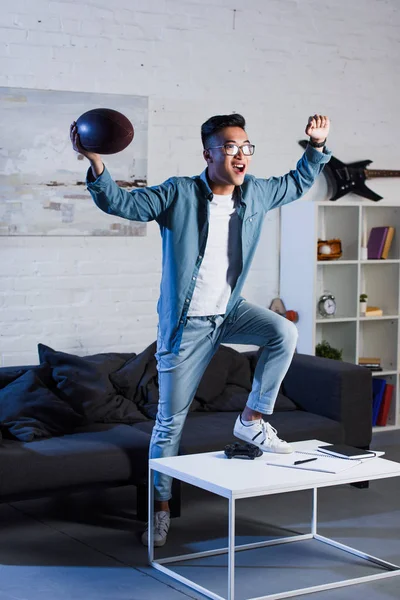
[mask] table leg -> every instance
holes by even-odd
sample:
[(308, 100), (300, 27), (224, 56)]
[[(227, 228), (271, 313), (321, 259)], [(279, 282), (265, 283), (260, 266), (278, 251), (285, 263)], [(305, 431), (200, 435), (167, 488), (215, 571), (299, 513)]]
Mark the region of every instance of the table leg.
[(154, 530), (153, 526), (154, 516), (154, 472), (149, 465), (149, 472), (148, 483), (149, 487), (148, 502), (148, 557), (150, 565), (154, 562)]
[(312, 512), (312, 516), (311, 531), (314, 537), (317, 533), (317, 488), (313, 488)]
[(228, 600), (234, 600), (235, 586), (235, 575), (234, 571), (235, 567), (235, 500), (231, 497), (229, 500), (229, 531), (228, 538), (229, 542), (228, 551)]

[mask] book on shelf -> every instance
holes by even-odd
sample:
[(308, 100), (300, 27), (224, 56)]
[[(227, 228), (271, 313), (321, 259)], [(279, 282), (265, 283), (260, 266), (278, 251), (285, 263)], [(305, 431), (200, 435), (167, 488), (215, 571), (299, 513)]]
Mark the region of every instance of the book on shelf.
[(371, 228), (371, 229), (367, 244), (368, 258), (369, 260), (374, 259), (380, 259), (382, 255), (389, 227), (382, 226), (384, 227), (375, 227)]
[(389, 226), (381, 255), (380, 259), (387, 259), (389, 254), (390, 249), (394, 235), (395, 231), (395, 227)]
[(371, 307), (367, 307), (365, 315), (367, 317), (378, 316), (382, 316), (383, 314), (383, 310), (378, 307), (370, 306)]
[(379, 357), (359, 357), (358, 362), (358, 364), (362, 366), (369, 365), (380, 366), (381, 364), (381, 358)]
[(382, 371), (381, 363), (381, 359), (377, 357), (359, 357), (358, 362), (359, 366), (362, 366), (371, 370), (372, 371)]
[(375, 363), (380, 364), (381, 362), (381, 358), (379, 357), (359, 357), (359, 364)]
[(372, 414), (372, 424), (374, 427), (377, 423), (378, 416), (382, 402), (385, 388), (386, 384), (386, 379), (374, 378), (372, 382), (373, 399)]
[(389, 412), (394, 389), (394, 385), (386, 383), (381, 404), (380, 407), (376, 423), (376, 425), (383, 426), (387, 425), (388, 416)]

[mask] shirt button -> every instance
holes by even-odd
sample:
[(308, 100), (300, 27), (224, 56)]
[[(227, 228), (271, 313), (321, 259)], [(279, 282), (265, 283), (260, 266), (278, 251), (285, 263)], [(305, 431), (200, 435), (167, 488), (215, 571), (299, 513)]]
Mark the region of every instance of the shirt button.
[(194, 276), (193, 275), (192, 280), (196, 280), (196, 277)]
[(186, 299), (185, 302), (188, 303), (189, 301), (189, 299)]
[(200, 260), (203, 258), (200, 254), (198, 258)]
[(251, 218), (248, 220), (251, 222), (254, 220)]

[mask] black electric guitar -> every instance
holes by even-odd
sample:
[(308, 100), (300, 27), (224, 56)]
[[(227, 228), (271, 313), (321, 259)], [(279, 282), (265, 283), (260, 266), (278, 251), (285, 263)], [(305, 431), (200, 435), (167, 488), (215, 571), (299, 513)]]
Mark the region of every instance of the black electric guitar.
[[(334, 195), (329, 199), (333, 201), (337, 200), (350, 192), (374, 201), (379, 201), (383, 197), (368, 188), (365, 184), (366, 179), (381, 177), (400, 177), (400, 171), (396, 170), (375, 170), (366, 168), (373, 161), (367, 160), (346, 164), (332, 156), (329, 162), (324, 168), (324, 172), (334, 185)], [(304, 148), (308, 145), (308, 140), (302, 140), (298, 143)]]

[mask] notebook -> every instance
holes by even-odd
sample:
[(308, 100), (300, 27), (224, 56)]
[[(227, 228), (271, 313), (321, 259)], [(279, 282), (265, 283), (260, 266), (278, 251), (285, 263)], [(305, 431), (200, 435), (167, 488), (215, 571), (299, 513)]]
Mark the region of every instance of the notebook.
[[(331, 455), (314, 452), (303, 452), (297, 451), (290, 454), (283, 455), (281, 454), (272, 454), (268, 456), (265, 464), (269, 466), (291, 468), (301, 470), (316, 471), (336, 474), (358, 465), (362, 464), (362, 460), (344, 460), (341, 458), (337, 458)], [(295, 465), (294, 463), (298, 461), (307, 460), (312, 458), (316, 458), (316, 460)]]
[(372, 458), (376, 456), (376, 452), (365, 450), (347, 445), (343, 444), (331, 444), (329, 445), (318, 446), (318, 451), (343, 459), (349, 459), (353, 460), (356, 459)]

